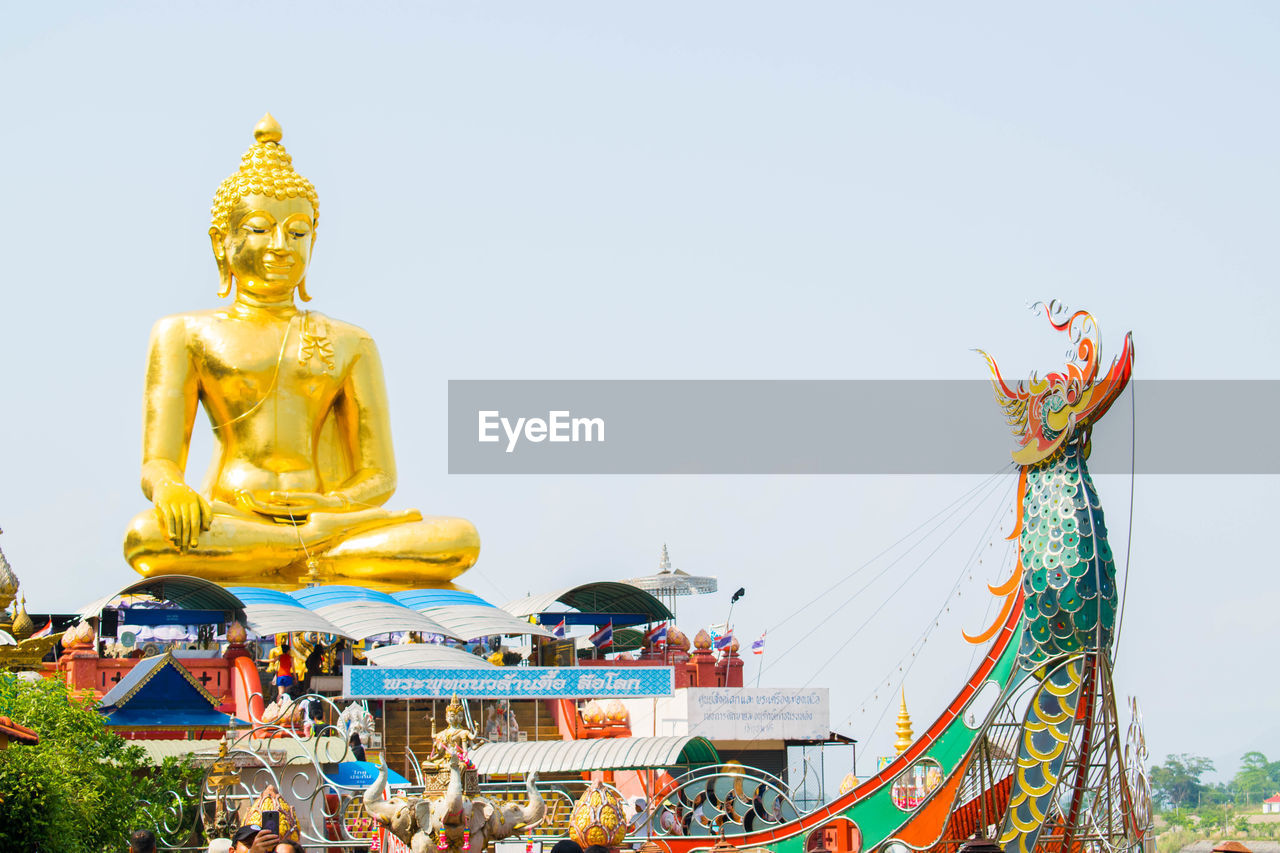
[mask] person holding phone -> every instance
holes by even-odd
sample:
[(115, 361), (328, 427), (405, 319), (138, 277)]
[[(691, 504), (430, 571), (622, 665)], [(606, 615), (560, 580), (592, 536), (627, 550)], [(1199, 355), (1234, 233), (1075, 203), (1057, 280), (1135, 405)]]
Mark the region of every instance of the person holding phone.
[(282, 841), (279, 835), (268, 831), (260, 826), (251, 824), (242, 827), (232, 836), (232, 853), (273, 853)]

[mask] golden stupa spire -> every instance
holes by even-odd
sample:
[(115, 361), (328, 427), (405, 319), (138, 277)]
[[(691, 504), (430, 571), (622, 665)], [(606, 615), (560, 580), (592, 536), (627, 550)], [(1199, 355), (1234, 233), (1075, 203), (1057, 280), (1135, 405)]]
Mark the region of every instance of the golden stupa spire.
[(20, 641), (28, 639), (35, 630), (34, 624), (27, 612), (25, 606), (25, 595), (20, 599), (20, 603), (12, 623), (12, 628), (10, 632), (14, 638)]
[(897, 753), (901, 754), (911, 745), (913, 738), (912, 726), (905, 699), (905, 687), (902, 692), (896, 730), (897, 739), (894, 743), (894, 747)]

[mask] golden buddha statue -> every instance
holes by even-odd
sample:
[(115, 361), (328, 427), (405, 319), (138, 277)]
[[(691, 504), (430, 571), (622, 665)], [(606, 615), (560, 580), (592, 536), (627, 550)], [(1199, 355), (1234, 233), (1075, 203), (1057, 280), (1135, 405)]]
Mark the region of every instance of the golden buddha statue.
[[(203, 577), (220, 583), (293, 587), (305, 582), (347, 582), (380, 589), (445, 586), (478, 559), (479, 537), (472, 523), (460, 518), (424, 517), (415, 510), (391, 511), (382, 508), (397, 486), (382, 367), (372, 338), (362, 329), (298, 307), (294, 296), (307, 303), (306, 276), (318, 218), (318, 200), (313, 184), (294, 170), (277, 122), (268, 113), (254, 129), (255, 143), (243, 156), (239, 170), (222, 182), (215, 196), (209, 233), (221, 280), (220, 296), (235, 295), (226, 307), (175, 315), (160, 320), (152, 331), (145, 388), (142, 488), (155, 507), (132, 520), (124, 544), (125, 559), (143, 576), (177, 573)], [(200, 493), (185, 482), (185, 466), (198, 402), (203, 404), (216, 438), (212, 463)]]

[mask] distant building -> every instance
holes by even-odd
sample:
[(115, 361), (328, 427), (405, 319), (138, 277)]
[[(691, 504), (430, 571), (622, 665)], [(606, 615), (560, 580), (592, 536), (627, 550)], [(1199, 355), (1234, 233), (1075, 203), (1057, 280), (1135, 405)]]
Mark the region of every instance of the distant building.
[(1280, 793), (1278, 793), (1263, 802), (1262, 810), (1264, 814), (1280, 814)]

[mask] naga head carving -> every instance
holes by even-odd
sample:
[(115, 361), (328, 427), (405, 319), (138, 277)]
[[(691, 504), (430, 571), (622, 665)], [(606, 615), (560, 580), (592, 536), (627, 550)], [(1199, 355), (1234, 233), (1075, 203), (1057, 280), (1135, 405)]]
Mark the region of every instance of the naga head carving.
[(1035, 465), (1056, 455), (1065, 445), (1078, 441), (1087, 455), (1090, 429), (1106, 412), (1128, 383), (1132, 371), (1134, 352), (1131, 332), (1126, 334), (1121, 353), (1111, 364), (1105, 376), (1099, 377), (1101, 335), (1093, 316), (1085, 311), (1069, 312), (1064, 304), (1054, 301), (1032, 305), (1037, 313), (1043, 311), (1055, 330), (1067, 333), (1071, 342), (1064, 371), (1050, 373), (1043, 377), (1035, 373), (1028, 379), (1011, 385), (1004, 380), (994, 359), (984, 351), (979, 350), (988, 363), (996, 396), (1021, 447), (1011, 454), (1015, 462), (1023, 466)]

